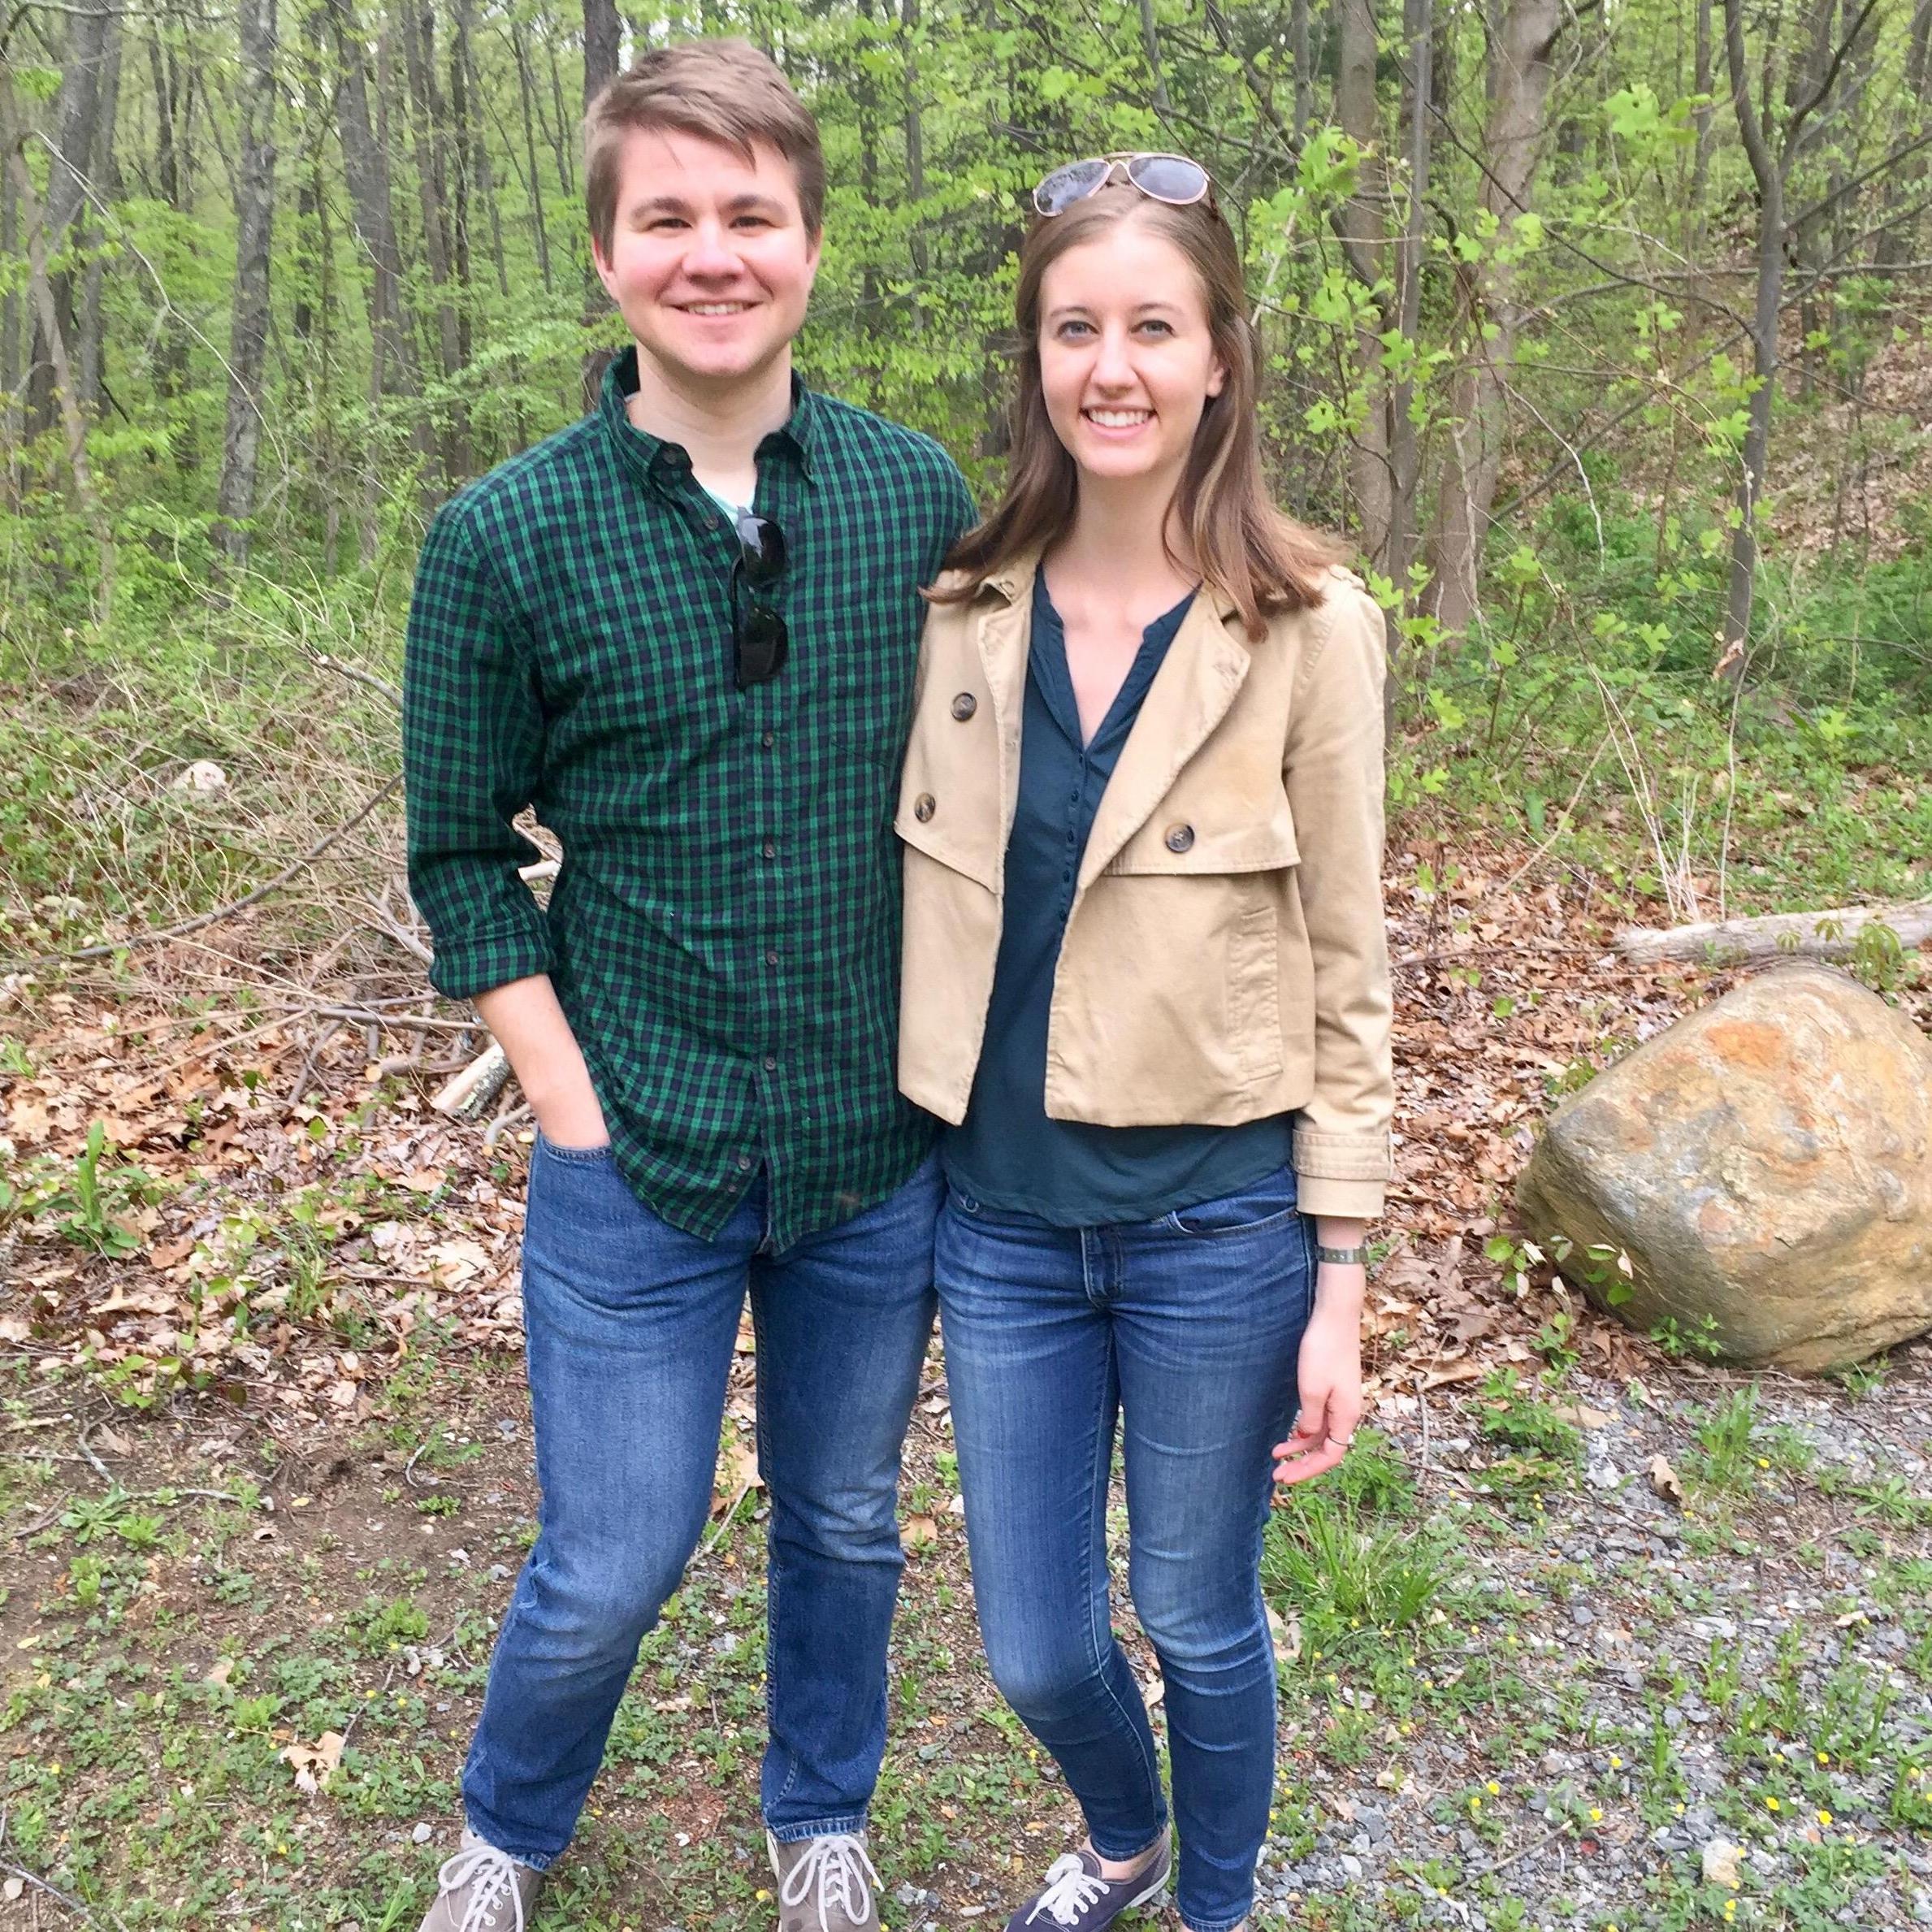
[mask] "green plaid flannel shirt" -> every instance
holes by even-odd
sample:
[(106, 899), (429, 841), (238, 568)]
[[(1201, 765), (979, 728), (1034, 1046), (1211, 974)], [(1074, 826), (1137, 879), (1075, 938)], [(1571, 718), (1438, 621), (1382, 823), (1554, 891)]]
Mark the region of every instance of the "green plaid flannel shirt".
[[(787, 425), (760, 445), (756, 509), (784, 530), (789, 561), (775, 598), (790, 630), (790, 658), (775, 680), (740, 692), (733, 673), (731, 582), (738, 539), (679, 447), (635, 431), (623, 409), (636, 376), (633, 351), (611, 369), (596, 412), (466, 488), (436, 515), (418, 562), (407, 642), (404, 717), (410, 888), (435, 939), (434, 985), (454, 998), (548, 972), (585, 1054), (622, 1173), (655, 1213), (700, 1237), (715, 1237), (760, 1167), (770, 1176), (770, 1240), (780, 1248), (879, 1202), (909, 1176), (931, 1145), (932, 1124), (895, 1090), (900, 863), (891, 825), (923, 613), (919, 593), (975, 512), (963, 478), (932, 440), (804, 388)], [(561, 842), (565, 858), (546, 911), (517, 874), (537, 853), (511, 821), (527, 805)]]

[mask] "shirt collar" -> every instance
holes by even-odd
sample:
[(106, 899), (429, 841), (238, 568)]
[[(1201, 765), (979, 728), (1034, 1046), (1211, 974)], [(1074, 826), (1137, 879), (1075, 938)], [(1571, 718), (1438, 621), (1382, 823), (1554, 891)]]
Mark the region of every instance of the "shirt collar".
[[(1010, 606), (1034, 591), (1045, 546), (1037, 544), (1021, 552), (986, 577), (980, 587), (980, 592), (992, 591)], [(1238, 613), (1238, 605), (1217, 587), (1204, 586), (1202, 592), (1192, 593), (1186, 603), (1191, 603), (1193, 596), (1204, 594), (1223, 622)]]
[[(690, 458), (682, 446), (638, 429), (627, 415), (626, 398), (638, 388), (637, 351), (634, 345), (616, 357), (607, 369), (599, 398), (599, 414), (620, 461), (644, 482), (665, 487), (691, 474)], [(814, 453), (824, 405), (794, 370), (791, 376), (791, 414), (786, 423), (761, 440), (756, 455), (760, 461), (773, 453), (790, 453), (808, 481), (815, 481)]]

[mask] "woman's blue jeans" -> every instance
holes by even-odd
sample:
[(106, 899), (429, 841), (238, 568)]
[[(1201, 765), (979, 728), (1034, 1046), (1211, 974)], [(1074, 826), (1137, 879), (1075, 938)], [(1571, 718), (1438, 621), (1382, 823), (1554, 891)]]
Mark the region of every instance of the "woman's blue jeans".
[(1293, 1174), (1285, 1169), (1252, 1189), (1141, 1224), (1060, 1229), (993, 1211), (953, 1190), (939, 1215), (936, 1271), (977, 1612), (995, 1683), (1062, 1769), (1101, 1856), (1126, 1860), (1155, 1841), (1168, 1817), (1144, 1697), (1111, 1627), (1106, 1514), (1116, 1420), (1123, 1423), (1132, 1599), (1162, 1666), (1179, 1856), (1176, 1904), (1192, 1932), (1227, 1932), (1249, 1913), (1273, 1793), (1276, 1713), (1275, 1663), (1258, 1571), (1272, 1484), (1270, 1449), (1286, 1437), (1296, 1406), (1297, 1359), (1313, 1295), (1313, 1224), (1297, 1211)]
[(541, 1531), (516, 1584), (492, 1662), (484, 1707), (461, 1782), (470, 1829), (519, 1861), (547, 1868), (570, 1839), (642, 1639), (675, 1588), (708, 1518), (730, 1367), (748, 1282), (756, 1336), (759, 1456), (769, 1500), (768, 1744), (760, 1786), (765, 1822), (782, 1841), (862, 1829), (886, 1741), (887, 1640), (903, 1562), (895, 1511), (899, 1455), (932, 1323), (931, 1238), (942, 1185), (935, 1157), (888, 1200), (777, 1254), (766, 1246), (765, 1184), (755, 1182), (716, 1241), (674, 1228), (640, 1204), (605, 1151), (560, 1150), (540, 1141), (532, 1163), (523, 1258), (523, 1294), (541, 1509)]

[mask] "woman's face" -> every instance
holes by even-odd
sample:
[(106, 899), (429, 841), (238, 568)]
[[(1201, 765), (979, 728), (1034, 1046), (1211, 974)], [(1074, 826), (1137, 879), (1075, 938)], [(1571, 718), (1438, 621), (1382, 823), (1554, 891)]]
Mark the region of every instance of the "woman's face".
[(1140, 480), (1170, 491), (1179, 479), (1207, 400), (1221, 393), (1227, 374), (1211, 344), (1204, 292), (1189, 259), (1174, 242), (1128, 218), (1059, 257), (1042, 275), (1038, 345), (1044, 401), (1054, 429), (1084, 477), (1118, 483)]

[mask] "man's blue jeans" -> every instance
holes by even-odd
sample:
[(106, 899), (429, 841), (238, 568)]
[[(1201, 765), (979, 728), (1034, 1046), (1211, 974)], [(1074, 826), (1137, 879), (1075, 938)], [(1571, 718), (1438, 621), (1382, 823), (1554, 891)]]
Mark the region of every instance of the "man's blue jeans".
[(1111, 1627), (1107, 1553), (1107, 1501), (1116, 1420), (1124, 1419), (1131, 1595), (1162, 1666), (1180, 1852), (1176, 1904), (1193, 1932), (1227, 1932), (1248, 1913), (1272, 1799), (1276, 1669), (1258, 1571), (1272, 1484), (1270, 1449), (1286, 1436), (1296, 1406), (1297, 1359), (1313, 1295), (1313, 1224), (1297, 1212), (1293, 1174), (1285, 1170), (1253, 1189), (1141, 1224), (1066, 1230), (1003, 1215), (951, 1192), (939, 1217), (936, 1271), (976, 1599), (993, 1675), (1008, 1701), (1059, 1764), (1102, 1857), (1128, 1860), (1155, 1841), (1167, 1817), (1144, 1697)]
[(756, 1335), (759, 1456), (769, 1500), (768, 1742), (760, 1785), (765, 1819), (782, 1841), (861, 1829), (885, 1745), (887, 1640), (903, 1561), (894, 1511), (900, 1453), (932, 1322), (932, 1230), (942, 1189), (936, 1158), (887, 1201), (778, 1254), (765, 1249), (765, 1185), (756, 1184), (715, 1241), (673, 1228), (639, 1203), (606, 1150), (561, 1150), (539, 1140), (531, 1171), (522, 1289), (541, 1505), (541, 1531), (517, 1583), (492, 1660), (484, 1707), (461, 1783), (469, 1827), (493, 1846), (539, 1869), (548, 1866), (570, 1841), (639, 1645), (678, 1583), (708, 1518), (726, 1388), (747, 1280)]

